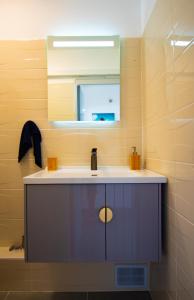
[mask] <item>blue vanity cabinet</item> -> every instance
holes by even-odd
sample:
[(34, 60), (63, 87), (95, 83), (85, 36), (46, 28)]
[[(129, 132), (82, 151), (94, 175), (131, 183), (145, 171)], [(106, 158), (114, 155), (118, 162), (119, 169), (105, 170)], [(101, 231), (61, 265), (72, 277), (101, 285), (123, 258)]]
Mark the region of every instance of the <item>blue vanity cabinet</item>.
[(53, 262), (76, 261), (105, 261), (105, 225), (99, 220), (98, 213), (100, 208), (104, 206), (105, 200), (105, 184), (78, 185), (68, 184), (62, 185), (58, 184), (44, 185), (40, 184), (38, 185), (26, 185), (25, 216), (25, 234), (26, 240), (25, 255), (26, 261), (33, 262)]
[(106, 187), (106, 206), (113, 211), (113, 216), (111, 221), (106, 226), (106, 242), (107, 260), (115, 262), (118, 261), (159, 261), (160, 257), (160, 233), (161, 229), (160, 222), (160, 184), (108, 184)]
[(25, 259), (29, 262), (79, 262), (98, 262), (102, 261), (113, 262), (158, 262), (160, 258), (161, 246), (161, 184), (125, 183), (119, 184), (28, 184), (24, 187), (26, 192), (25, 199)]

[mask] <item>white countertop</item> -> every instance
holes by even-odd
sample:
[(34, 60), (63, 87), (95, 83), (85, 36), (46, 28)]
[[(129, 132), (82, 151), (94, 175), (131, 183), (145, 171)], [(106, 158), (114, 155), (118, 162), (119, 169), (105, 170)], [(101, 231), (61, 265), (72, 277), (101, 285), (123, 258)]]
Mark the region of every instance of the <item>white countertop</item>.
[(55, 171), (47, 171), (47, 169), (37, 172), (29, 176), (24, 177), (23, 180), (24, 184), (77, 184), (108, 183), (166, 183), (168, 179), (164, 176), (159, 174), (145, 169), (136, 171), (131, 170), (127, 167), (123, 166), (115, 167), (110, 166), (108, 167), (99, 167), (97, 171), (92, 171), (87, 167), (82, 167), (62, 167)]

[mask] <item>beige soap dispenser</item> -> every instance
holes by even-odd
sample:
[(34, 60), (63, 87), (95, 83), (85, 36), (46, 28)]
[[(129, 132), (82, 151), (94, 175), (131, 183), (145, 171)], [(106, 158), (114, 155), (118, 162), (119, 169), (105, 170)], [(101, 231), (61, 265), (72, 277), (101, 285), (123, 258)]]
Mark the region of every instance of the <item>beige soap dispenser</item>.
[(133, 170), (140, 170), (141, 166), (141, 162), (140, 155), (137, 153), (136, 148), (137, 147), (132, 147), (133, 150), (131, 155), (130, 158), (130, 169)]

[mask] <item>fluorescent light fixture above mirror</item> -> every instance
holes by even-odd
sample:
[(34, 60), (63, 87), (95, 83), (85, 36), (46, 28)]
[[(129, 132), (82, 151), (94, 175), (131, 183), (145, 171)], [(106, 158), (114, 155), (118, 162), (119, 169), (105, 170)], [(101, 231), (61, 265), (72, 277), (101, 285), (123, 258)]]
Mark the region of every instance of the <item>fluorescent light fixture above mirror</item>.
[(52, 49), (55, 50), (60, 49), (62, 50), (66, 48), (110, 48), (115, 49), (120, 47), (120, 43), (119, 36), (49, 36), (47, 39), (48, 44), (48, 49)]
[(107, 41), (105, 40), (99, 40), (93, 41), (87, 40), (83, 41), (77, 40), (73, 40), (75, 41), (53, 41), (53, 47), (56, 48), (76, 47), (114, 47), (115, 43), (114, 40)]

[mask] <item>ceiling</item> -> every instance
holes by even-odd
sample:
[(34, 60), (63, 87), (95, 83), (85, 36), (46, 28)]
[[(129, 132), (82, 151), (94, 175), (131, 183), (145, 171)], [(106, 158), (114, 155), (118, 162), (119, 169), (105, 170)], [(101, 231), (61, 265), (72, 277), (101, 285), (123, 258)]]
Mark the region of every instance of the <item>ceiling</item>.
[(107, 1), (101, 0), (54, 0), (13, 0), (9, 1), (5, 0), (1, 0), (0, 5), (0, 39), (35, 39), (44, 38), (48, 35), (116, 35), (132, 37), (137, 37), (141, 36), (145, 24), (156, 0), (105, 0)]

